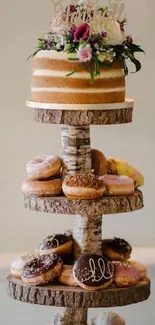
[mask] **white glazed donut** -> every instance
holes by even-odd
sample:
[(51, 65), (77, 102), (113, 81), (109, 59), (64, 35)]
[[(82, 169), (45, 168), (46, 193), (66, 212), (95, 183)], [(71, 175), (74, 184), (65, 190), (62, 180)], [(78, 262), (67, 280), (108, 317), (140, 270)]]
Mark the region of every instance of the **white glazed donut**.
[(21, 279), (21, 274), (23, 266), (28, 262), (39, 256), (39, 255), (38, 251), (33, 251), (35, 252), (24, 254), (26, 255), (16, 257), (12, 262), (11, 267), (11, 268), (10, 272), (12, 276), (16, 278)]
[(58, 156), (52, 155), (43, 155), (37, 157), (33, 160), (29, 161), (26, 167), (27, 173), (30, 181), (31, 180), (42, 180), (47, 179), (58, 174), (61, 168), (62, 163), (60, 158)]

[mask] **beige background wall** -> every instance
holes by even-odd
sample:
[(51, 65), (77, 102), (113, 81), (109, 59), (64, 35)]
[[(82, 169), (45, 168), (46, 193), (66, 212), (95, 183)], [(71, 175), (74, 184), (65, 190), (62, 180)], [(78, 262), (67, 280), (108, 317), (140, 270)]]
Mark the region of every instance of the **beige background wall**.
[[(25, 168), (26, 162), (37, 155), (51, 153), (61, 154), (60, 133), (60, 126), (33, 124), (32, 119), (32, 113), (30, 109), (24, 107), (24, 102), (30, 95), (31, 73), (31, 61), (27, 62), (27, 58), (33, 51), (35, 47), (35, 41), (42, 32), (48, 28), (48, 23), (53, 16), (52, 7), (49, 0), (13, 0), (0, 0), (0, 104), (1, 108), (0, 123), (0, 182), (1, 186), (0, 203), (1, 210), (0, 229), (0, 251), (13, 251), (31, 249), (36, 247), (39, 241), (52, 232), (57, 232), (73, 226), (73, 216), (57, 216), (25, 211), (23, 207), (23, 197), (20, 190), (22, 182), (26, 177)], [(155, 138), (155, 117), (154, 98), (155, 70), (154, 66), (155, 52), (154, 32), (155, 28), (155, 0), (143, 0), (139, 1), (131, 0), (127, 3), (128, 21), (128, 30), (132, 33), (137, 42), (141, 43), (147, 55), (141, 57), (143, 67), (141, 72), (135, 75), (131, 75), (127, 78), (128, 96), (135, 98), (136, 104), (134, 114), (134, 120), (132, 124), (121, 126), (92, 127), (92, 146), (104, 151), (107, 156), (112, 156), (126, 159), (140, 169), (145, 175), (145, 185), (144, 189), (145, 199), (145, 209), (131, 214), (104, 216), (104, 236), (122, 236), (128, 239), (134, 246), (153, 246), (155, 242), (154, 238), (155, 220), (154, 214), (155, 206), (154, 194)]]

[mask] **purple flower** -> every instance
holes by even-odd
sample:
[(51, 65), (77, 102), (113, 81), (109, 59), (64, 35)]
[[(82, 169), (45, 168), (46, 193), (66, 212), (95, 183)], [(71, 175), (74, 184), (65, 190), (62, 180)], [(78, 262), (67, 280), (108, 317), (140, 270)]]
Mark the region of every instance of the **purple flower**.
[(48, 38), (46, 40), (46, 46), (47, 50), (51, 50), (51, 40), (52, 39)]
[(106, 31), (102, 31), (101, 34), (102, 37), (105, 38), (107, 37), (107, 32)]
[(129, 34), (126, 38), (126, 43), (130, 44), (133, 43), (133, 39)]
[(80, 40), (85, 40), (89, 38), (90, 32), (90, 28), (88, 24), (85, 23), (76, 28), (76, 31), (74, 33), (74, 40), (77, 44)]

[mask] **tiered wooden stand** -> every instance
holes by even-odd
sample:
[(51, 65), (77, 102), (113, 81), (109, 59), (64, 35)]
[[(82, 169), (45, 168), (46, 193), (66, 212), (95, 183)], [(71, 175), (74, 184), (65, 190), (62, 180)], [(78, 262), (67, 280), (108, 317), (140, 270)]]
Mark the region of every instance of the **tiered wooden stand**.
[[(99, 125), (128, 123), (132, 121), (133, 104), (133, 100), (126, 100), (125, 103), (118, 104), (96, 105), (82, 105), (77, 109), (76, 105), (61, 105), (37, 103), (28, 101), (26, 106), (34, 108), (34, 120), (38, 122), (56, 124), (63, 124), (61, 133), (62, 143), (62, 153), (64, 168), (64, 174), (71, 172), (91, 172), (91, 154), (90, 131), (90, 125)], [(146, 279), (138, 283), (136, 286), (128, 288), (117, 288), (112, 286), (105, 290), (92, 292), (86, 291), (80, 288), (75, 288), (54, 284), (38, 287), (27, 286), (20, 280), (15, 279), (9, 276), (8, 294), (13, 298), (20, 301), (35, 304), (51, 306), (56, 306), (58, 309), (52, 321), (52, 325), (87, 325), (87, 314), (88, 308), (107, 307), (122, 306), (140, 302), (148, 299), (150, 292), (150, 280)], [(105, 197), (95, 200), (72, 200), (65, 197), (41, 198), (29, 197), (25, 196), (24, 201), (25, 207), (31, 210), (51, 213), (75, 215), (75, 225), (73, 230), (74, 244), (74, 255), (76, 259), (82, 253), (101, 253), (102, 233), (102, 216), (106, 214), (114, 214), (134, 211), (143, 208), (143, 196), (141, 191), (137, 190), (133, 195), (118, 197)]]

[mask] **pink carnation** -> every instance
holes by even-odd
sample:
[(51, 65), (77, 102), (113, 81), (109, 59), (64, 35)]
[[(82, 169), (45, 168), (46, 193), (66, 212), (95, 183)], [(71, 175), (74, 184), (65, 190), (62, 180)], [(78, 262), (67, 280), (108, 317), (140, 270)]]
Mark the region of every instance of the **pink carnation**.
[(88, 24), (85, 23), (76, 28), (75, 32), (74, 33), (74, 41), (78, 43), (80, 40), (84, 40), (88, 39), (88, 38), (90, 34), (90, 28)]
[(87, 45), (83, 47), (84, 46), (80, 46), (78, 51), (77, 54), (78, 57), (81, 62), (86, 62), (91, 60), (92, 58), (92, 49), (90, 45), (91, 44), (87, 44)]

